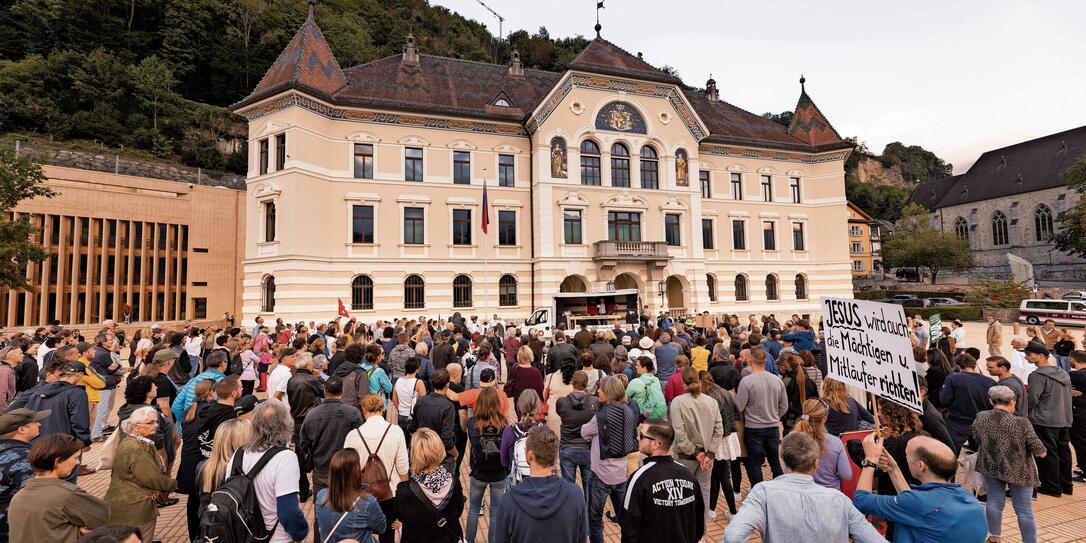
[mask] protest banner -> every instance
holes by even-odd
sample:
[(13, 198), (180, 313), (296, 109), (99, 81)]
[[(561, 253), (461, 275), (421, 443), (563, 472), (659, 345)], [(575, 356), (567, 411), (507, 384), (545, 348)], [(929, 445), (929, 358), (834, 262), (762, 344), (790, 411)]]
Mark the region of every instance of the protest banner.
[(914, 365), (909, 325), (901, 305), (849, 299), (823, 297), (821, 301), (823, 318), (828, 372), (827, 376), (857, 387), (922, 414), (923, 410)]
[(939, 337), (941, 336), (941, 313), (935, 313), (929, 317), (929, 345), (934, 345)]

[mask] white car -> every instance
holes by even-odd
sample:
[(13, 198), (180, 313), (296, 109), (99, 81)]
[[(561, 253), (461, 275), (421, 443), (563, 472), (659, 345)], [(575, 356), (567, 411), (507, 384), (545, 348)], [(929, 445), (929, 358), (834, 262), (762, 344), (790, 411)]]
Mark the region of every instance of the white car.
[(1067, 300), (1082, 300), (1086, 299), (1086, 291), (1068, 291), (1062, 295), (1062, 299)]
[(964, 303), (954, 298), (944, 297), (934, 297), (932, 298), (927, 298), (931, 305), (936, 306), (961, 305)]

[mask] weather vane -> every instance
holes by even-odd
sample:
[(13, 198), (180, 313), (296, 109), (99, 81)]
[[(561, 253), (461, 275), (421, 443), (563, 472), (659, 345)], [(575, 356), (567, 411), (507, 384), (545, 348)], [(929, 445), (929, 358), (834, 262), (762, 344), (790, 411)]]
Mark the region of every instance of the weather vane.
[(596, 11), (596, 19), (595, 30), (598, 38), (600, 37), (600, 33), (602, 26), (599, 21), (599, 10), (604, 8), (604, 0), (599, 0), (595, 3), (597, 4)]

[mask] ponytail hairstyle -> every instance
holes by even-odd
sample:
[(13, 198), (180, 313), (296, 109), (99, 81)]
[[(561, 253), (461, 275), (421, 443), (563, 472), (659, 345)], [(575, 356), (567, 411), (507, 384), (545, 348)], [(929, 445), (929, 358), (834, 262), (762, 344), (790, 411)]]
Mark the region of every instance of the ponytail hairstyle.
[(686, 387), (686, 391), (696, 398), (703, 390), (703, 386), (696, 369), (689, 367), (685, 367), (682, 372), (682, 380)]
[(796, 422), (794, 426), (794, 431), (805, 433), (814, 439), (818, 447), (820, 458), (824, 452), (825, 424), (828, 412), (828, 402), (825, 400), (814, 398), (805, 401), (802, 405), (802, 415)]
[(533, 389), (525, 389), (516, 400), (516, 409), (520, 418), (520, 423), (524, 426), (532, 426), (536, 419), (535, 419), (540, 403), (540, 399), (538, 393)]
[(374, 342), (366, 345), (364, 352), (365, 363), (372, 365), (376, 365), (380, 359), (384, 351), (382, 347)]
[(209, 399), (215, 381), (208, 379), (198, 383), (195, 388), (195, 397), (193, 402), (184, 414), (183, 418), (183, 422), (187, 424), (192, 422), (195, 418), (198, 404)]

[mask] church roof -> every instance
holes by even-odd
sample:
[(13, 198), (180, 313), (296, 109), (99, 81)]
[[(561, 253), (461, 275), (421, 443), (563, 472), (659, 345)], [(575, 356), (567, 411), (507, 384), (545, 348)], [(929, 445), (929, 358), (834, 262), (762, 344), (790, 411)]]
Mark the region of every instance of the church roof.
[(639, 57), (633, 55), (603, 38), (597, 37), (570, 63), (569, 69), (622, 77), (630, 77), (652, 81), (676, 84), (682, 83), (679, 79), (649, 64)]
[(910, 197), (910, 202), (916, 202), (932, 210), (940, 208), (1063, 186), (1067, 183), (1061, 176), (1064, 170), (1086, 154), (1086, 125), (983, 153), (973, 165), (963, 174), (919, 184)]
[(251, 94), (233, 107), (238, 108), (290, 88), (301, 88), (310, 90), (322, 95), (332, 94), (348, 83), (340, 66), (332, 54), (330, 47), (315, 21), (311, 10), (308, 17), (291, 40), (254, 89)]
[(829, 146), (840, 144), (843, 140), (819, 109), (815, 103), (805, 91), (803, 78), (801, 78), (801, 94), (796, 106), (792, 122), (787, 132), (797, 139), (813, 147)]

